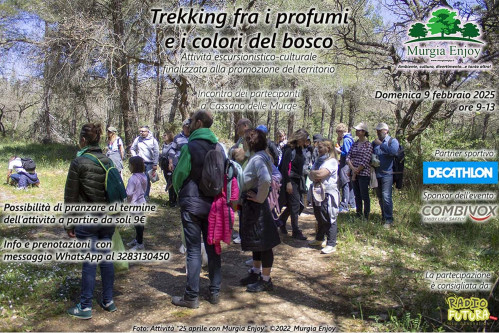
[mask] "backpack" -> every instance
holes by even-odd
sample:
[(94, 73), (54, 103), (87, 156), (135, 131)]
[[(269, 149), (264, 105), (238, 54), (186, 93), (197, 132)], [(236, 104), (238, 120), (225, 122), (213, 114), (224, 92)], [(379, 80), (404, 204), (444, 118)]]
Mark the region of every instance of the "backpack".
[(36, 169), (36, 165), (34, 161), (29, 157), (23, 157), (25, 158), (21, 158), (22, 166), (26, 171), (33, 171)]
[(225, 162), (226, 158), (221, 145), (217, 144), (216, 145), (215, 149), (209, 150), (205, 156), (201, 177), (199, 184), (199, 188), (202, 193), (206, 196), (210, 197), (214, 197), (221, 193), (224, 185), (226, 165)]
[[(393, 165), (393, 182), (395, 185), (396, 189), (401, 189), (403, 186), (403, 176), (405, 160), (405, 152), (403, 147), (399, 142), (399, 148), (396, 155), (394, 156)], [(392, 137), (391, 137), (388, 142), (388, 146), (390, 146), (393, 139)]]
[(123, 202), (127, 197), (126, 190), (122, 179), (120, 173), (111, 160), (110, 166), (109, 164), (107, 168), (94, 154), (86, 153), (81, 156), (88, 158), (96, 164), (101, 166), (105, 170), (106, 174), (105, 181), (105, 188), (106, 202), (108, 203)]

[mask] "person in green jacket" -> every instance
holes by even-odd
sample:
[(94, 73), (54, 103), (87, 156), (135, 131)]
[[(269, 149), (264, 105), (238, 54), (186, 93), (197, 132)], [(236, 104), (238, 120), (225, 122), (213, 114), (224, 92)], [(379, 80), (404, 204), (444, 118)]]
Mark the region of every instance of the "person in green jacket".
[(178, 306), (192, 308), (199, 308), (199, 283), (202, 260), (201, 255), (201, 247), (204, 239), (204, 244), (208, 258), (208, 266), (210, 282), (208, 299), (211, 304), (218, 304), (221, 280), (221, 256), (215, 252), (215, 245), (208, 245), (207, 239), (208, 223), (208, 217), (214, 197), (204, 195), (199, 186), (206, 156), (209, 151), (215, 149), (218, 143), (218, 139), (210, 129), (214, 119), (209, 111), (200, 110), (191, 115), (189, 142), (182, 147), (178, 163), (173, 174), (173, 186), (178, 195), (181, 212), (182, 225), (185, 238), (186, 250), (187, 281), (184, 296), (172, 296), (172, 303)]

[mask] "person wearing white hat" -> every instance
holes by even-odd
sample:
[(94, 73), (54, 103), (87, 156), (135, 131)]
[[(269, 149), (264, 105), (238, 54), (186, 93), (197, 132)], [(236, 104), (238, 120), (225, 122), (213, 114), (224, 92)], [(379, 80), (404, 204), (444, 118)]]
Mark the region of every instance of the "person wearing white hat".
[(379, 123), (376, 127), (377, 137), (373, 142), (373, 153), (378, 156), (380, 163), (379, 167), (375, 168), (378, 185), (376, 191), (381, 209), (383, 222), (385, 222), (384, 227), (389, 229), (393, 223), (393, 204), (392, 197), (393, 175), (393, 161), (399, 149), (399, 142), (394, 138), (388, 136), (389, 128), (386, 123)]
[(358, 139), (352, 146), (346, 159), (346, 162), (349, 166), (353, 176), (351, 177), (355, 196), (357, 217), (363, 217), (367, 220), (369, 218), (370, 210), (369, 185), (370, 181), (370, 166), (372, 151), (372, 146), (368, 139), (368, 126), (362, 122), (355, 126), (354, 127)]

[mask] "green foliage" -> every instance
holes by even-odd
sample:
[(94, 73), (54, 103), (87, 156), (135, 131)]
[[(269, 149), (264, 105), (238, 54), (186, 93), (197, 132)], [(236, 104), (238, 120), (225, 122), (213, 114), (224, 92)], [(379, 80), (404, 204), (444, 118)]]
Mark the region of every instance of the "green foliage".
[(480, 34), (478, 27), (474, 24), (472, 23), (468, 23), (464, 25), (462, 30), (461, 32), (463, 37), (467, 37), (470, 38), (479, 36)]
[(409, 31), (409, 36), (417, 38), (425, 37), (427, 35), (428, 31), (423, 23), (417, 23), (413, 25)]
[(400, 318), (392, 314), (390, 316), (390, 320), (389, 324), (395, 332), (418, 332), (427, 331), (428, 327), (427, 323), (422, 320), (422, 315), (418, 314), (415, 318), (412, 318), (410, 312), (406, 312)]
[(452, 12), (447, 9), (443, 8), (436, 11), (432, 13), (432, 17), (427, 25), (429, 27), (432, 34), (436, 34), (441, 33), (442, 38), (445, 34), (449, 35), (460, 31), (459, 25), (462, 22), (454, 17), (458, 14), (456, 12)]

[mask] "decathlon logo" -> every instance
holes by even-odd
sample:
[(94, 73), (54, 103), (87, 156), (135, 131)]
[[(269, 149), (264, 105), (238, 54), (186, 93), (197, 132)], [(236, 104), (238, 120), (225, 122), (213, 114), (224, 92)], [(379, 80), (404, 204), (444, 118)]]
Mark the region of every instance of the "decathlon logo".
[(492, 205), (480, 204), (482, 205), (470, 204), (466, 205), (462, 204), (455, 204), (453, 205), (424, 205), (421, 210), (422, 221), (426, 223), (464, 223), (468, 217), (475, 222), (484, 222), (497, 216), (497, 205)]
[(426, 184), (497, 184), (498, 180), (498, 162), (423, 162), (423, 183)]

